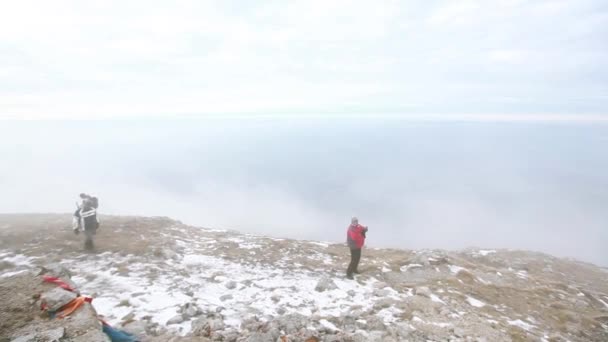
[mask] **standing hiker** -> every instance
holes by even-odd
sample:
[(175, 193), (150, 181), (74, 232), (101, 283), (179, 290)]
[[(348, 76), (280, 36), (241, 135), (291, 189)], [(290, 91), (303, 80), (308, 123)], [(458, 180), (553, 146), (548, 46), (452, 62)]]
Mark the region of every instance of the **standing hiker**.
[(93, 250), (93, 238), (99, 225), (97, 218), (98, 198), (82, 193), (80, 196), (82, 202), (74, 214), (74, 217), (78, 219), (78, 223), (74, 228), (76, 235), (81, 230), (83, 230), (85, 235), (85, 250)]
[(353, 279), (353, 273), (359, 274), (358, 266), (361, 256), (361, 250), (364, 244), (368, 227), (360, 225), (357, 218), (353, 217), (351, 220), (351, 224), (348, 228), (347, 233), (347, 243), (350, 249), (351, 256), (351, 260), (347, 270), (347, 279)]

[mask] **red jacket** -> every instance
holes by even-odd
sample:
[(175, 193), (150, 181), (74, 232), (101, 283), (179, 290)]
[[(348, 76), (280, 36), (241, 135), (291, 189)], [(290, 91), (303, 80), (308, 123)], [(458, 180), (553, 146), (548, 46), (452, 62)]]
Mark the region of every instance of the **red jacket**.
[(359, 224), (355, 225), (351, 224), (348, 228), (347, 233), (347, 242), (350, 248), (355, 248), (359, 249), (363, 247), (365, 240), (365, 233), (367, 232), (367, 228)]

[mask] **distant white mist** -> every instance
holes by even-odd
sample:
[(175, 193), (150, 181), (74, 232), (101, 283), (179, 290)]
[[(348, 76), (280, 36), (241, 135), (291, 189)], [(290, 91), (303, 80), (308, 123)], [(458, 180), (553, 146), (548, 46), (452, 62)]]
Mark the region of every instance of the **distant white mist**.
[(462, 248), (471, 246), (538, 250), (561, 256), (568, 256), (608, 266), (608, 216), (606, 212), (608, 195), (608, 123), (490, 122), (435, 122), (387, 120), (337, 120), (214, 120), (1, 122), (0, 127), (0, 212), (71, 212), (79, 192), (89, 192), (99, 196), (101, 213), (169, 216), (190, 224), (278, 236), (342, 242), (350, 217), (355, 215), (370, 228), (369, 245), (408, 248)]

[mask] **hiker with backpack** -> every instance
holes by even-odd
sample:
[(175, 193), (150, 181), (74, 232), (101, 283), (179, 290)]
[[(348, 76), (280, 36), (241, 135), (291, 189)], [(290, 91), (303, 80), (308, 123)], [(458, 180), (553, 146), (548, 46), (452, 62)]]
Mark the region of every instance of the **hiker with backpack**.
[(347, 279), (354, 279), (353, 274), (359, 274), (358, 267), (359, 262), (361, 257), (361, 250), (364, 244), (368, 227), (360, 225), (357, 218), (353, 217), (351, 220), (351, 224), (347, 230), (347, 243), (350, 249), (351, 259), (350, 263), (347, 269)]
[(74, 221), (78, 223), (73, 224), (75, 233), (78, 234), (80, 230), (84, 231), (85, 237), (85, 250), (93, 250), (93, 238), (99, 226), (99, 222), (97, 218), (98, 198), (82, 193), (80, 195), (82, 202), (78, 207), (74, 214)]

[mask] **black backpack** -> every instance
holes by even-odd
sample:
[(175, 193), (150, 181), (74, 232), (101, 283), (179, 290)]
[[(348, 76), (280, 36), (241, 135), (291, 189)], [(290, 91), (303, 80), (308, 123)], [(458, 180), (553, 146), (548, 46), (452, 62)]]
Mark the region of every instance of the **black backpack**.
[(98, 208), (98, 198), (96, 197), (92, 197), (90, 198), (91, 204), (91, 206), (96, 209)]

